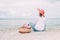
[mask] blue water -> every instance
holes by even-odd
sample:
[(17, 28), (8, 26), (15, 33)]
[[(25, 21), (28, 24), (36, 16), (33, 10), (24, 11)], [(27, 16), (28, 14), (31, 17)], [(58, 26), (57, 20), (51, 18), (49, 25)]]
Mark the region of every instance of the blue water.
[[(0, 28), (17, 28), (22, 26), (23, 24), (31, 22), (36, 22), (36, 19), (34, 18), (0, 18)], [(46, 27), (48, 27), (52, 26), (52, 27), (56, 26), (60, 26), (60, 18), (46, 18)]]
[(56, 26), (60, 26), (60, 18), (48, 18), (47, 17), (46, 22), (47, 27), (53, 26), (52, 27)]

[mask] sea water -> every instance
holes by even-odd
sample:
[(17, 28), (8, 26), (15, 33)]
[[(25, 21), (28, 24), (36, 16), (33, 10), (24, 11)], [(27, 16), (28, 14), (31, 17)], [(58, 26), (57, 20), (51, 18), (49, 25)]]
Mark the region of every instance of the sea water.
[[(31, 22), (36, 23), (36, 19), (34, 18), (0, 18), (0, 28), (18, 28), (25, 24), (26, 23), (27, 23)], [(60, 18), (46, 18), (46, 27), (49, 27), (60, 26)]]

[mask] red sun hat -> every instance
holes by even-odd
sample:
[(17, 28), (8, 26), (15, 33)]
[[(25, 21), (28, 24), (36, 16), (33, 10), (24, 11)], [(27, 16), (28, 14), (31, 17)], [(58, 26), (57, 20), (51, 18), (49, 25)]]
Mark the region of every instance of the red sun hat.
[(40, 12), (43, 16), (44, 14), (44, 10), (43, 9), (39, 9), (38, 7), (39, 14)]

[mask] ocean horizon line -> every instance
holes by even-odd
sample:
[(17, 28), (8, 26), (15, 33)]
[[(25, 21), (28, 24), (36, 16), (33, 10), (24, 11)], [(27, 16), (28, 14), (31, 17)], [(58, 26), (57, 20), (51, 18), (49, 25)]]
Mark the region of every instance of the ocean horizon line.
[(34, 19), (36, 18), (0, 18), (0, 20), (27, 20)]
[[(35, 19), (37, 18), (0, 18), (0, 20), (26, 20)], [(55, 20), (54, 19), (56, 20), (60, 19), (60, 18), (45, 18), (49, 20), (51, 19)]]

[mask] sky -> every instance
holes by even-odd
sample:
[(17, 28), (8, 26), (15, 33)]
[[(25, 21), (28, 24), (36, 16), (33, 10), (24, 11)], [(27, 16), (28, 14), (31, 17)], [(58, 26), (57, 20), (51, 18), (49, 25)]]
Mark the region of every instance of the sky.
[(0, 18), (35, 18), (39, 15), (38, 14), (37, 8), (44, 9), (45, 10), (45, 14), (46, 18), (60, 18), (60, 0), (0, 0)]

